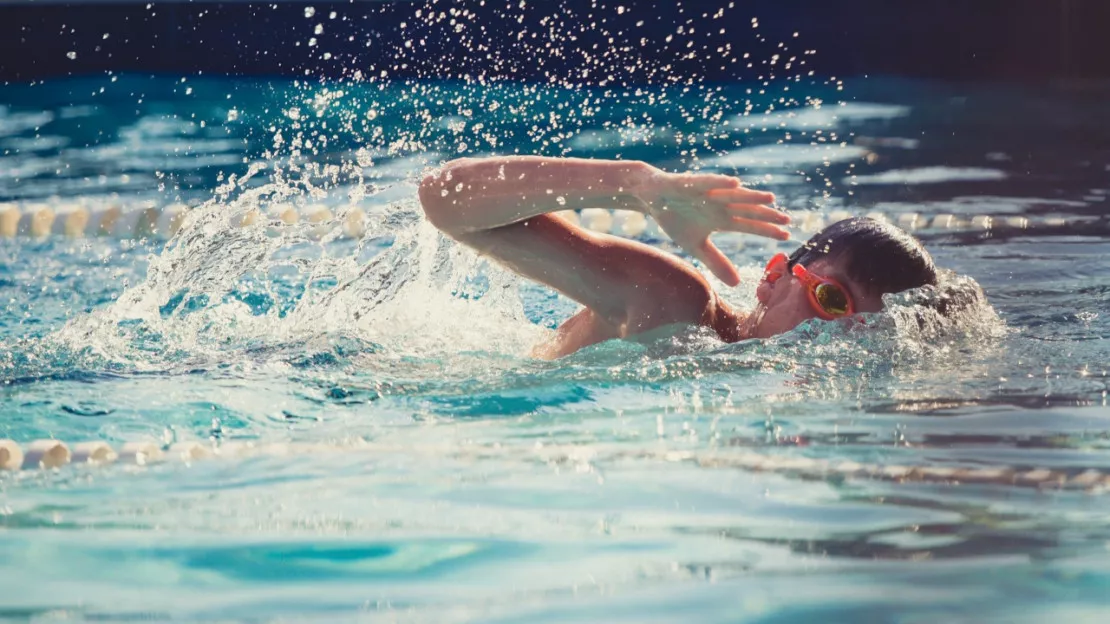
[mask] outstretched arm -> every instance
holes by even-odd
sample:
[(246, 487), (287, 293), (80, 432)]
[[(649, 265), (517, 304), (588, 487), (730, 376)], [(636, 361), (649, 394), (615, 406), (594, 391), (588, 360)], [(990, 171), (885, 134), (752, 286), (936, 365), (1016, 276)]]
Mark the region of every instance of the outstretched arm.
[(737, 178), (702, 174), (668, 174), (641, 162), (525, 157), (484, 158), (448, 162), (439, 172), (424, 179), (419, 195), (428, 219), (448, 235), (502, 262), (518, 273), (548, 285), (583, 304), (626, 333), (635, 333), (673, 322), (700, 322), (715, 303), (715, 296), (698, 271), (675, 256), (634, 241), (588, 231), (549, 213), (570, 208), (615, 207), (640, 211), (654, 217), (675, 242), (707, 264), (716, 275), (730, 285), (740, 281), (734, 265), (708, 240), (709, 233), (722, 230), (741, 231), (778, 238), (788, 237), (780, 225), (790, 222), (787, 216), (765, 205), (773, 202), (773, 195), (743, 188)]

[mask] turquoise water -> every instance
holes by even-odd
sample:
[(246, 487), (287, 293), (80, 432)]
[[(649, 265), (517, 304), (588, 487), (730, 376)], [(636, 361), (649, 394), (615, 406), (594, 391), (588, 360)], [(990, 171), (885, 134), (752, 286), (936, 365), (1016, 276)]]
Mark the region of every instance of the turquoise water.
[[(203, 460), (0, 473), (0, 618), (18, 621), (746, 621), (1098, 621), (1110, 601), (1110, 503), (1101, 491), (999, 482), (903, 481), (818, 470), (848, 461), (874, 466), (1110, 473), (1110, 411), (1107, 406), (1110, 149), (1106, 86), (1021, 88), (879, 79), (803, 83), (796, 101), (764, 114), (780, 95), (749, 93), (751, 84), (625, 90), (441, 83), (321, 84), (123, 75), (0, 88), (0, 197), (24, 206), (191, 205), (192, 218), (172, 241), (50, 237), (0, 239), (0, 439), (158, 443), (196, 441), (225, 452)], [(642, 159), (664, 167), (734, 172), (777, 193), (798, 219), (848, 213), (955, 215), (968, 225), (918, 230), (940, 264), (981, 284), (992, 304), (948, 324), (918, 324), (911, 301), (895, 299), (866, 329), (816, 322), (772, 341), (724, 345), (696, 332), (603, 344), (556, 363), (530, 360), (526, 350), (575, 308), (572, 303), (505, 274), (440, 238), (420, 217), (412, 181), (427, 167), (452, 156), (512, 151)], [(329, 223), (286, 225), (273, 218), (238, 228), (242, 216), (281, 204), (326, 206), (340, 219), (355, 206), (366, 213), (365, 235), (342, 238)], [(725, 236), (721, 243), (748, 277), (728, 298), (749, 304), (760, 265), (782, 244)], [(753, 471), (752, 453), (779, 461)], [(971, 225), (977, 215), (995, 218), (992, 228)]]

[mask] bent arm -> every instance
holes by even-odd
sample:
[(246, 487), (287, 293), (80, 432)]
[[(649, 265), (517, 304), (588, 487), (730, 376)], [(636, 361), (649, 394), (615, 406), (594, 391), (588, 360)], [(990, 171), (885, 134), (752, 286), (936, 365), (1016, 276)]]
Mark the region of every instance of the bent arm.
[(506, 157), (448, 162), (439, 173), (426, 177), (420, 188), (420, 199), (429, 221), (453, 238), (501, 262), (519, 274), (548, 285), (593, 310), (627, 336), (675, 322), (700, 322), (717, 300), (707, 282), (692, 266), (675, 256), (644, 244), (617, 237), (587, 231), (549, 212), (578, 207), (621, 207), (641, 210), (642, 203), (634, 196), (633, 188), (656, 171), (645, 163), (534, 157)]

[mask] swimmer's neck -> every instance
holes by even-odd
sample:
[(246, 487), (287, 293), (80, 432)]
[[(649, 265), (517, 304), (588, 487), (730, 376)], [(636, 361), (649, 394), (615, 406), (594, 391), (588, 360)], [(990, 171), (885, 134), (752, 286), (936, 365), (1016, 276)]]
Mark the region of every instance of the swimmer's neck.
[(724, 301), (719, 294), (714, 293), (715, 297), (715, 305), (707, 313), (708, 318), (704, 319), (702, 324), (713, 329), (724, 342), (730, 343), (739, 342), (754, 337), (754, 330), (763, 314), (762, 305), (750, 311), (737, 310)]
[(534, 347), (531, 354), (537, 358), (551, 360), (571, 355), (579, 350), (608, 340), (645, 338), (658, 331), (673, 331), (681, 327), (690, 327), (694, 325), (712, 330), (725, 343), (738, 342), (753, 337), (754, 328), (762, 314), (762, 306), (751, 313), (737, 310), (723, 301), (715, 292), (715, 303), (707, 307), (702, 317), (697, 323), (679, 322), (672, 324), (647, 326), (643, 329), (633, 329), (627, 324), (615, 325), (588, 308), (582, 309), (562, 324), (549, 339)]

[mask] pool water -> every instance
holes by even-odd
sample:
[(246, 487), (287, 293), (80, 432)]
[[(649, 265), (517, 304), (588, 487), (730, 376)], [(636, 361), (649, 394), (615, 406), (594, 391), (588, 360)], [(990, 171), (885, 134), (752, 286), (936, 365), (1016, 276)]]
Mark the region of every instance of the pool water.
[[(698, 621), (1099, 621), (1110, 601), (1110, 502), (1103, 488), (1110, 470), (1110, 409), (1106, 408), (1110, 281), (1110, 124), (1104, 112), (1110, 85), (986, 86), (878, 78), (804, 83), (798, 100), (780, 107), (755, 84), (627, 89), (435, 82), (321, 83), (116, 75), (0, 88), (0, 197), (28, 207), (192, 207), (174, 239), (48, 236), (0, 238), (0, 439), (198, 444), (219, 454), (192, 459), (0, 472), (0, 618), (21, 621)], [(527, 358), (528, 349), (575, 309), (574, 303), (508, 275), (439, 237), (420, 216), (413, 183), (425, 169), (453, 156), (512, 152), (643, 159), (666, 168), (726, 171), (776, 192), (804, 231), (839, 215), (876, 213), (913, 225), (940, 265), (980, 283), (990, 302), (950, 323), (918, 322), (912, 300), (897, 298), (864, 326), (812, 322), (779, 339), (723, 345), (696, 331), (599, 345), (555, 363)], [(720, 244), (745, 270), (745, 283), (725, 296), (748, 305), (763, 261), (791, 245), (724, 235)], [(335, 220), (286, 224), (274, 214), (326, 208)], [(360, 231), (343, 235), (341, 225), (356, 209)], [(639, 237), (675, 251), (650, 228)], [(1095, 487), (1067, 484), (1086, 473)]]

